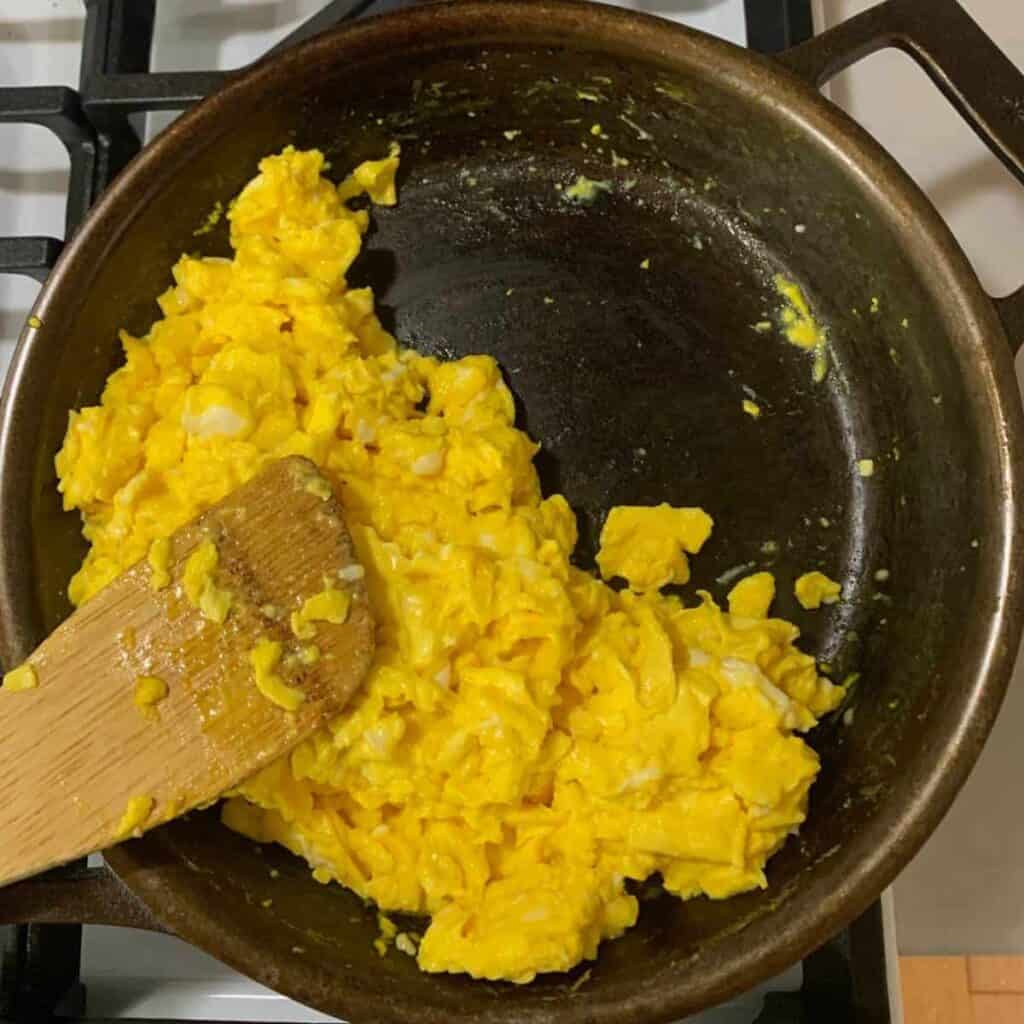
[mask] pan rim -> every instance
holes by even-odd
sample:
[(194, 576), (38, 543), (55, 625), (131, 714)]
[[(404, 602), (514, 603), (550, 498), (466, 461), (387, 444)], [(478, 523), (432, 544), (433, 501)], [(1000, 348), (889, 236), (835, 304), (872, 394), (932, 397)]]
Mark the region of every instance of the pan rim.
[[(139, 208), (190, 159), (197, 141), (204, 146), (232, 131), (232, 111), (243, 110), (282, 77), (300, 74), (301, 66), (419, 38), (424, 46), (461, 41), (479, 43), (485, 30), (500, 40), (543, 44), (546, 38), (574, 39), (593, 49), (620, 48), (640, 57), (691, 68), (697, 61), (724, 87), (752, 93), (751, 70), (757, 70), (757, 92), (796, 128), (825, 142), (907, 239), (915, 234), (929, 243), (934, 284), (948, 289), (947, 308), (960, 310), (959, 333), (981, 357), (973, 367), (978, 402), (987, 397), (995, 413), (993, 466), (1003, 499), (978, 570), (992, 581), (993, 612), (984, 624), (976, 623), (970, 648), (978, 666), (960, 702), (960, 721), (942, 736), (944, 757), (932, 768), (906, 784), (913, 796), (897, 810), (895, 801), (881, 811), (873, 826), (831, 859), (828, 877), (844, 879), (826, 891), (819, 877), (820, 902), (784, 919), (763, 918), (736, 936), (739, 952), (710, 966), (700, 981), (681, 990), (651, 985), (618, 1002), (596, 1005), (586, 1000), (556, 1016), (560, 1020), (672, 1020), (746, 989), (787, 966), (858, 915), (902, 868), (936, 826), (968, 776), (998, 711), (1017, 651), (1022, 611), (1021, 586), (1014, 564), (1021, 550), (1020, 487), (1024, 425), (1009, 346), (991, 303), (949, 229), (921, 191), (880, 145), (812, 88), (777, 63), (698, 32), (633, 12), (572, 0), (451, 0), (342, 26), (252, 67), (188, 112), (145, 149), (110, 187), (59, 259), (33, 310), (45, 326), (24, 329), (10, 368), (0, 410), (0, 508), (4, 515), (1, 544), (7, 551), (21, 482), (11, 437), (20, 401), (24, 402), (33, 350), (59, 341), (45, 330), (52, 311), (70, 299), (89, 277), (89, 265), (116, 244)], [(192, 893), (179, 888), (169, 893), (151, 867), (158, 840), (154, 837), (111, 851), (107, 857), (115, 871), (154, 914), (184, 937), (262, 982), (281, 984), (281, 973), (268, 965)], [(0, 652), (8, 661), (23, 653), (29, 635), (27, 603), (5, 557), (0, 570)], [(323, 975), (298, 955), (289, 962), (288, 993), (305, 1002), (322, 1000)], [(334, 1011), (382, 1018), (378, 998), (363, 991), (338, 991)], [(525, 1008), (509, 999), (487, 1021), (522, 1020)], [(386, 1009), (396, 1018), (422, 1005), (398, 1005), (390, 995)]]

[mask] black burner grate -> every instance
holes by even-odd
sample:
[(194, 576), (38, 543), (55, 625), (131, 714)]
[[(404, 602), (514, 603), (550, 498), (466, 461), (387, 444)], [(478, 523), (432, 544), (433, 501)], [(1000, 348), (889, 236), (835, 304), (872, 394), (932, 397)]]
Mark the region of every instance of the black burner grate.
[[(71, 157), (64, 237), (72, 236), (99, 194), (142, 147), (141, 116), (152, 111), (182, 111), (219, 87), (233, 72), (151, 72), (150, 64), (157, 0), (84, 0), (86, 11), (79, 89), (48, 86), (0, 87), (0, 123), (42, 124), (58, 137)], [(827, 1021), (831, 1024), (890, 1024), (881, 907), (876, 903), (857, 922), (804, 961), (804, 985), (800, 993), (770, 995), (756, 1024), (798, 1024)], [(79, 975), (82, 929), (80, 924), (0, 925), (0, 1024), (82, 1020), (86, 1013), (86, 994)], [(810, 0), (745, 0), (749, 44), (762, 52), (778, 52), (811, 35)], [(0, 239), (0, 273), (19, 274), (43, 282), (64, 246), (62, 239), (38, 236)], [(343, 21), (400, 5), (391, 0), (333, 0), (270, 51), (282, 50)], [(64, 885), (88, 883), (80, 865), (50, 873)]]
[[(153, 111), (182, 111), (223, 84), (232, 72), (153, 72), (149, 70), (157, 0), (84, 0), (86, 9), (79, 88), (40, 86), (0, 88), (0, 122), (38, 124), (50, 129), (67, 149), (70, 161), (65, 237), (70, 237), (99, 195), (142, 146), (138, 116)], [(0, 273), (22, 274), (43, 282), (63, 247), (63, 240), (47, 237), (0, 238)], [(334, 0), (273, 48), (271, 52), (288, 47), (345, 20), (372, 12), (378, 0)]]

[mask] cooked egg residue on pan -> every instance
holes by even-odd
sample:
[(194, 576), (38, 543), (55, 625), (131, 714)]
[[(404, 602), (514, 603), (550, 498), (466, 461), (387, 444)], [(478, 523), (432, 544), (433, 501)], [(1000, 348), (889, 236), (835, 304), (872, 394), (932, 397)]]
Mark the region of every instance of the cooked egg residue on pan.
[(802, 607), (809, 610), (817, 609), (823, 604), (834, 604), (840, 599), (842, 591), (841, 584), (831, 579), (820, 571), (813, 571), (804, 574), (797, 579), (794, 587), (796, 599)]
[(611, 182), (604, 180), (594, 180), (580, 174), (572, 184), (564, 188), (563, 196), (568, 202), (580, 205), (592, 205), (601, 194), (611, 191)]
[(775, 289), (784, 302), (779, 315), (780, 325), (784, 335), (791, 344), (813, 353), (812, 379), (815, 384), (824, 380), (828, 370), (827, 333), (814, 316), (804, 293), (799, 284), (778, 273), (773, 280)]
[(776, 587), (773, 575), (768, 572), (758, 572), (742, 579), (732, 587), (727, 597), (729, 612), (734, 617), (757, 619), (765, 618), (774, 599)]
[[(338, 719), (239, 787), (222, 809), (224, 822), (258, 841), (278, 841), (310, 862), (318, 882), (341, 882), (382, 909), (429, 916), (416, 956), (421, 968), (525, 983), (541, 972), (566, 970), (635, 923), (639, 906), (627, 883), (660, 873), (668, 893), (721, 898), (766, 885), (765, 862), (803, 821), (819, 758), (800, 736), (843, 695), (796, 646), (797, 627), (767, 615), (775, 582), (762, 573), (738, 582), (725, 612), (705, 593), (693, 608), (657, 588), (689, 577), (688, 561), (709, 537), (712, 519), (699, 509), (625, 507), (611, 510), (602, 535), (601, 571), (630, 583), (620, 592), (572, 564), (577, 521), (562, 495), (542, 495), (533, 461), (538, 446), (515, 425), (513, 399), (494, 360), (483, 354), (445, 362), (400, 347), (377, 320), (372, 292), (345, 283), (370, 218), (344, 201), (365, 190), (379, 202), (393, 203), (397, 155), (360, 166), (339, 188), (325, 178), (322, 154), (289, 150), (268, 158), (228, 211), (234, 255), (229, 259), (182, 256), (159, 303), (163, 315), (141, 339), (123, 333), (125, 365), (110, 376), (99, 405), (73, 413), (57, 466), (66, 509), (81, 509), (90, 550), (69, 591), (79, 605), (178, 528), (254, 475), (269, 460), (298, 452), (319, 464), (344, 506), (379, 630), (375, 659), (362, 690)], [(300, 696), (280, 673), (280, 650), (263, 640), (252, 651), (254, 685), (285, 708)], [(343, 613), (332, 596), (306, 618)]]

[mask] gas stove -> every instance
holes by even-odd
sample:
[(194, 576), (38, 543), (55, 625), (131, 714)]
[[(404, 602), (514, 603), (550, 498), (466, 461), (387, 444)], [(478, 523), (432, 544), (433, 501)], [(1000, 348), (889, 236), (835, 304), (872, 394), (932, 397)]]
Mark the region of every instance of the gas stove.
[[(0, 287), (0, 374), (5, 373), (14, 345), (37, 292), (63, 246), (105, 187), (145, 143), (182, 111), (219, 86), (236, 69), (345, 20), (394, 10), (414, 0), (87, 0), (0, 0), (0, 129), (4, 143), (0, 169)], [(332, 1019), (260, 986), (172, 936), (122, 926), (147, 924), (145, 912), (130, 903), (98, 857), (88, 863), (53, 873), (23, 894), (15, 908), (0, 890), (0, 921), (36, 922), (0, 926), (0, 1022), (95, 1020), (315, 1021)], [(691, 1019), (698, 1024), (784, 1024), (826, 1020), (833, 1024), (885, 1024), (899, 1017), (890, 1007), (896, 989), (891, 901), (887, 897), (805, 961), (746, 995)], [(620, 4), (678, 21), (765, 52), (776, 52), (811, 35), (810, 0), (633, 0)]]

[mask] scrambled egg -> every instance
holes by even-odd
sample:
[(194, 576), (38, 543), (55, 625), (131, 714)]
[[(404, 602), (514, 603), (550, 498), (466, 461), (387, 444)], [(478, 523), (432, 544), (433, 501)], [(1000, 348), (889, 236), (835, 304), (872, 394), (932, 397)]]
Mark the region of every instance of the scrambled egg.
[(146, 559), (150, 569), (150, 586), (155, 592), (164, 589), (171, 583), (172, 578), (170, 568), (171, 546), (169, 537), (161, 537), (154, 540), (151, 545)]
[(803, 608), (810, 610), (817, 609), (823, 604), (834, 604), (840, 599), (842, 589), (840, 584), (819, 571), (814, 571), (800, 575), (795, 584), (795, 596)]
[[(186, 596), (190, 603), (199, 610), (206, 619), (221, 625), (225, 621), (233, 603), (233, 595), (227, 590), (216, 585), (215, 576), (219, 561), (219, 553), (212, 540), (206, 539), (199, 544), (186, 561), (182, 581)], [(156, 588), (158, 570), (154, 570), (151, 579), (151, 585)]]
[(686, 583), (690, 577), (689, 565), (685, 552), (697, 554), (710, 535), (713, 524), (712, 518), (699, 508), (675, 508), (662, 504), (656, 507), (618, 506), (611, 510), (602, 530), (597, 560), (602, 576), (607, 579), (620, 576), (636, 591), (656, 590), (666, 585)]
[(305, 694), (298, 688), (288, 685), (276, 671), (282, 660), (283, 647), (280, 642), (264, 638), (259, 640), (248, 656), (253, 670), (255, 683), (260, 693), (268, 700), (287, 711), (296, 711), (305, 699)]
[(761, 619), (766, 617), (775, 595), (775, 580), (770, 572), (760, 572), (740, 580), (730, 591), (727, 598), (729, 611), (732, 616), (755, 619)]
[(121, 840), (141, 835), (141, 827), (149, 817), (153, 810), (155, 801), (151, 796), (139, 795), (130, 798), (114, 835), (115, 840)]
[(828, 365), (826, 332), (813, 316), (808, 302), (800, 286), (782, 275), (774, 275), (774, 285), (784, 304), (780, 313), (780, 322), (783, 333), (790, 343), (813, 353), (812, 380), (819, 384), (826, 376)]
[[(380, 327), (370, 290), (348, 288), (345, 277), (368, 226), (368, 213), (349, 209), (344, 200), (364, 190), (380, 202), (393, 203), (397, 155), (359, 167), (339, 188), (324, 178), (321, 153), (289, 150), (268, 159), (229, 209), (233, 259), (182, 257), (160, 305), (163, 315), (142, 339), (123, 334), (125, 365), (110, 377), (100, 405), (72, 414), (57, 466), (66, 509), (81, 509), (91, 549), (69, 592), (79, 605), (172, 532), (256, 473), (268, 460), (299, 452), (322, 466), (343, 502), (378, 626), (377, 654), (364, 686), (342, 716), (241, 786), (221, 811), (226, 824), (260, 841), (278, 841), (308, 860), (320, 882), (338, 881), (386, 911), (407, 911), (431, 918), (415, 955), (421, 968), (527, 983), (539, 972), (566, 970), (635, 923), (639, 906), (625, 883), (660, 872), (671, 894), (720, 898), (765, 885), (764, 862), (802, 822), (819, 759), (798, 735), (839, 703), (842, 690), (817, 674), (814, 659), (796, 649), (797, 628), (767, 615), (773, 584), (758, 576), (736, 585), (726, 613), (706, 593), (694, 608), (655, 589), (688, 576), (686, 557), (706, 541), (712, 520), (697, 509), (615, 509), (603, 535), (602, 572), (623, 575), (635, 589), (618, 592), (571, 564), (577, 524), (563, 496), (542, 496), (532, 460), (538, 446), (514, 425), (514, 402), (493, 359), (481, 355), (445, 362), (403, 349)], [(262, 644), (253, 651), (254, 670), (269, 698), (290, 702), (275, 671), (281, 652)]]
[(309, 493), (313, 494), (325, 501), (333, 496), (333, 492), (328, 482), (318, 475), (310, 478), (304, 486), (304, 490)]
[(135, 704), (141, 713), (150, 717), (154, 715), (156, 705), (167, 697), (169, 691), (166, 683), (158, 677), (152, 676), (141, 676), (136, 681), (134, 699)]
[(315, 622), (322, 621), (339, 625), (344, 623), (347, 619), (351, 604), (351, 596), (349, 592), (326, 584), (324, 590), (308, 598), (299, 609), (290, 615), (290, 624), (293, 634), (299, 639), (311, 640), (316, 636)]

